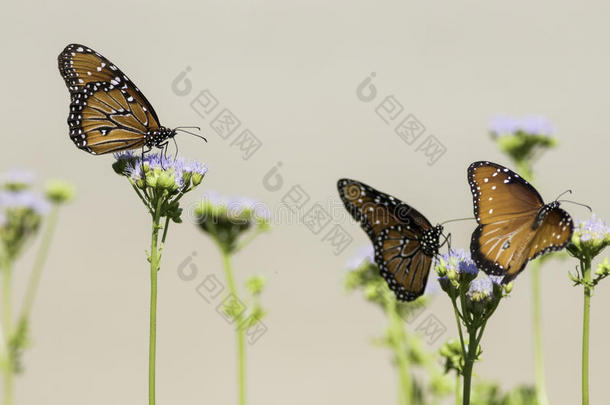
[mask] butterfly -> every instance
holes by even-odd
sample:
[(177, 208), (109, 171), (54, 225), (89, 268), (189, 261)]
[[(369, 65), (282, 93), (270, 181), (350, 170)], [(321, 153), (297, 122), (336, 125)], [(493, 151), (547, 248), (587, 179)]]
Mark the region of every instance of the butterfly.
[(170, 129), (161, 125), (154, 108), (134, 83), (114, 64), (97, 52), (86, 46), (77, 44), (69, 44), (58, 57), (58, 67), (70, 94), (70, 111), (67, 119), (70, 137), (77, 147), (95, 155), (104, 154), (138, 148), (142, 148), (144, 153), (150, 151), (153, 147), (164, 148), (180, 128)]
[(472, 234), (471, 243), (471, 255), (477, 266), (489, 274), (504, 276), (503, 282), (510, 282), (524, 269), (528, 261), (548, 252), (560, 250), (570, 241), (573, 230), (573, 220), (567, 212), (559, 208), (560, 203), (556, 200), (546, 204), (536, 189), (516, 173), (507, 168), (495, 163), (484, 161), (471, 163), (467, 171), (469, 183), (473, 197), (474, 215), (479, 225)]
[[(373, 243), (375, 252), (375, 261), (383, 278), (400, 301), (411, 301), (422, 295), (425, 289), (431, 265), (441, 246), (440, 238), (443, 233), (442, 225), (434, 226), (418, 211), (394, 197), (381, 192), (363, 183), (348, 179), (340, 179), (337, 185), (339, 194), (347, 210), (354, 219), (358, 221)], [(448, 240), (447, 236), (443, 244)]]

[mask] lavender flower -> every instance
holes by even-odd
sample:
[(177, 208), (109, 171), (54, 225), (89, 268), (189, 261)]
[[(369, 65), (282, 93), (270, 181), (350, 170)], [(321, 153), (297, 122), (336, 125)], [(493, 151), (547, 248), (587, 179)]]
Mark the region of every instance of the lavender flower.
[(590, 219), (583, 221), (578, 221), (569, 246), (568, 251), (574, 256), (580, 259), (590, 260), (599, 254), (605, 247), (610, 246), (610, 227), (593, 213)]
[(0, 193), (0, 207), (10, 210), (11, 209), (25, 209), (30, 210), (39, 215), (45, 215), (50, 209), (50, 204), (45, 200), (35, 194), (24, 191), (17, 191), (15, 192), (4, 192)]
[(1, 179), (2, 184), (8, 189), (15, 191), (20, 191), (28, 187), (32, 184), (34, 180), (34, 174), (28, 171), (24, 171), (17, 169), (12, 169), (2, 174)]
[(478, 275), (479, 271), (475, 264), (471, 259), (470, 254), (462, 249), (457, 250), (452, 250), (448, 253), (440, 256), (440, 260), (437, 264), (437, 272), (440, 268), (439, 276), (444, 276), (446, 275), (450, 278), (457, 276), (457, 277), (461, 276), (472, 279)]
[(590, 219), (583, 221), (577, 221), (576, 226), (576, 230), (574, 234), (575, 237), (579, 238), (581, 242), (598, 241), (610, 240), (610, 228), (603, 220), (599, 218), (593, 213)]
[(554, 133), (554, 128), (548, 119), (542, 116), (533, 115), (521, 117), (520, 118), (503, 115), (499, 115), (492, 118), (489, 125), (490, 132), (498, 136), (507, 135), (515, 135), (519, 133), (535, 136), (550, 136)]
[(139, 187), (143, 189), (147, 187), (172, 190), (183, 190), (199, 185), (208, 169), (204, 164), (196, 161), (186, 161), (183, 157), (176, 158), (166, 157), (161, 154), (151, 153), (142, 156), (129, 151), (115, 154), (116, 163), (113, 166), (116, 172), (120, 174), (128, 177)]
[(472, 301), (480, 301), (488, 299), (492, 297), (493, 295), (494, 288), (492, 279), (483, 273), (481, 273), (471, 282), (467, 293), (466, 294), (467, 298)]
[(254, 228), (259, 232), (269, 230), (269, 211), (264, 204), (249, 198), (225, 196), (212, 191), (207, 193), (194, 210), (195, 220), (201, 230), (210, 235), (224, 251), (231, 253), (239, 249), (237, 242), (241, 235)]

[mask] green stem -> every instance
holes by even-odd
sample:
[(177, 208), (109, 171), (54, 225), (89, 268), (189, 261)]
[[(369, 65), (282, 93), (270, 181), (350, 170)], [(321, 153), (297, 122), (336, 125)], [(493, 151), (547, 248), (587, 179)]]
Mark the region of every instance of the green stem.
[(537, 401), (538, 405), (548, 405), (548, 400), (545, 385), (545, 372), (543, 348), (542, 328), (541, 321), (541, 300), (540, 277), (540, 261), (536, 260), (532, 265), (531, 273), (532, 281), (532, 310), (533, 326), (534, 348), (535, 378), (535, 384)]
[(452, 298), (452, 302), (454, 310), (457, 326), (458, 331), (462, 350), (462, 353), (465, 354), (466, 352), (465, 342), (464, 340), (461, 323), (461, 318), (460, 313), (458, 309), (456, 299)]
[(456, 405), (460, 405), (461, 403), (461, 398), (460, 391), (461, 383), (460, 374), (456, 372), (456, 384), (455, 388), (456, 396)]
[(238, 245), (235, 250), (236, 253), (240, 251), (248, 245), (261, 234), (265, 232), (266, 231), (257, 228), (257, 229), (249, 233)]
[(465, 356), (465, 362), (463, 370), (463, 392), (462, 399), (463, 397), (462, 405), (470, 405), (471, 382), (472, 376), (473, 367), (476, 356), (476, 352), (478, 345), (476, 334), (476, 328), (469, 328), (469, 339), (468, 350)]
[(405, 335), (403, 320), (397, 311), (395, 298), (390, 298), (386, 305), (386, 310), (388, 314), (390, 322), (390, 337), (395, 354), (399, 374), (400, 378), (399, 403), (410, 405), (413, 400), (413, 389), (409, 358), (408, 357), (408, 350), (406, 346)]
[(4, 399), (3, 405), (12, 405), (14, 400), (14, 368), (10, 344), (13, 335), (12, 320), (12, 308), (11, 304), (12, 300), (12, 264), (7, 260), (2, 267), (2, 328), (6, 341), (6, 347), (7, 351), (5, 368), (3, 369)]
[(589, 405), (589, 338), (590, 316), (590, 301), (592, 293), (591, 272), (591, 261), (588, 257), (581, 260), (581, 268), (583, 273), (584, 283), (584, 297), (583, 320), (582, 356), (582, 405)]
[(153, 217), (150, 258), (150, 277), (151, 281), (150, 306), (149, 350), (149, 405), (154, 405), (156, 392), (155, 388), (156, 380), (156, 345), (157, 301), (157, 278), (160, 267), (160, 255), (158, 249), (158, 241), (160, 225), (161, 206), (164, 198), (158, 198), (157, 206), (154, 212)]
[[(238, 363), (238, 405), (245, 405), (246, 401), (246, 358), (245, 335), (245, 330), (241, 327), (242, 319), (242, 314), (241, 312), (237, 315), (235, 320), (237, 324), (236, 331), (237, 341)], [(234, 279), (230, 257), (230, 253), (220, 247), (222, 253), (223, 265), (229, 289), (233, 299), (239, 300)]]
[(20, 322), (25, 322), (29, 318), (32, 308), (46, 259), (47, 259), (58, 218), (59, 212), (59, 206), (55, 204), (48, 216), (47, 223), (40, 247), (37, 254), (32, 272), (29, 279), (20, 318)]

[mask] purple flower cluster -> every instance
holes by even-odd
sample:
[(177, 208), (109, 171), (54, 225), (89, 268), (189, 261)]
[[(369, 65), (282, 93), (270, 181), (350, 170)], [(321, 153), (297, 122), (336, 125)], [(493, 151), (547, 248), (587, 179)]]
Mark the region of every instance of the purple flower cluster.
[(453, 249), (448, 253), (440, 256), (441, 262), (444, 263), (447, 270), (452, 270), (459, 274), (467, 274), (472, 276), (476, 276), (479, 271), (475, 264), (471, 259), (470, 254), (462, 249), (454, 250)]
[(542, 116), (533, 115), (521, 117), (520, 118), (503, 115), (498, 115), (491, 119), (489, 126), (489, 130), (493, 133), (499, 135), (513, 135), (519, 132), (531, 135), (544, 136), (550, 136), (554, 132), (554, 128), (548, 119)]
[(18, 191), (16, 192), (4, 192), (0, 193), (0, 207), (4, 209), (15, 209), (22, 208), (29, 209), (40, 215), (46, 214), (50, 209), (50, 204), (44, 199), (33, 193), (25, 191)]
[(592, 214), (591, 218), (587, 220), (583, 221), (577, 221), (576, 228), (581, 242), (587, 242), (592, 240), (597, 241), (602, 241), (610, 238), (610, 228), (603, 220), (599, 218), (594, 214)]
[(229, 216), (235, 217), (239, 217), (247, 210), (252, 212), (257, 219), (268, 221), (270, 218), (270, 213), (268, 208), (261, 202), (250, 198), (244, 197), (231, 196), (223, 195), (215, 191), (208, 191), (203, 197), (203, 202), (212, 205), (216, 207), (220, 207), (226, 210)]
[(2, 184), (11, 185), (31, 185), (34, 181), (35, 176), (32, 172), (24, 171), (17, 169), (12, 169), (2, 174), (1, 179)]
[(142, 166), (151, 170), (161, 170), (173, 174), (175, 182), (178, 187), (184, 186), (184, 179), (185, 175), (190, 176), (194, 174), (201, 176), (205, 175), (209, 169), (203, 163), (196, 161), (188, 161), (181, 157), (177, 158), (167, 157), (157, 153), (148, 153), (143, 156), (129, 151), (115, 154), (115, 158), (118, 162), (122, 162), (126, 164), (126, 173), (132, 180), (136, 181), (142, 179)]

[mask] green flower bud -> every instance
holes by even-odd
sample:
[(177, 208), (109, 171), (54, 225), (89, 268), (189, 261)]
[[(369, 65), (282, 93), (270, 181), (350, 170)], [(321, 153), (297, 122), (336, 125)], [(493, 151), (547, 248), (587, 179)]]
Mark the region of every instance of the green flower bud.
[(193, 172), (192, 174), (191, 181), (193, 185), (193, 186), (197, 186), (202, 182), (204, 175), (204, 174), (197, 172)]
[(162, 189), (171, 190), (175, 189), (177, 186), (175, 179), (174, 173), (172, 172), (165, 171), (161, 171), (158, 175), (156, 186)]
[(70, 184), (62, 180), (51, 180), (46, 183), (45, 189), (45, 195), (48, 200), (55, 204), (61, 204), (66, 203), (70, 201), (74, 198), (75, 192), (74, 187)]
[(264, 288), (266, 283), (266, 279), (264, 277), (260, 276), (251, 276), (246, 282), (246, 286), (252, 295), (257, 296), (261, 294)]

